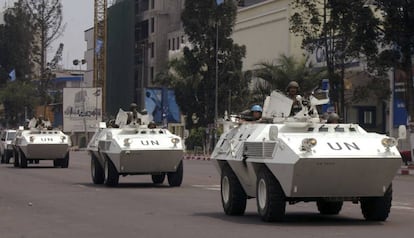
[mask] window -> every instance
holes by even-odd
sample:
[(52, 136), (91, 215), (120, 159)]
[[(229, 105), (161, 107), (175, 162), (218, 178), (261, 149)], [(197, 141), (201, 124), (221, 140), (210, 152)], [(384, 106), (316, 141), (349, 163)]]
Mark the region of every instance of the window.
[(171, 39), (168, 39), (168, 50), (171, 50)]
[(151, 0), (151, 6), (150, 4), (151, 9), (154, 9), (155, 7), (155, 0)]
[(151, 33), (154, 33), (155, 31), (155, 20), (152, 16), (151, 21)]
[(374, 106), (366, 106), (362, 107), (358, 107), (358, 124), (365, 128), (375, 128), (376, 126), (376, 107)]
[(150, 76), (151, 82), (154, 78), (154, 67), (150, 67)]
[(175, 38), (173, 38), (172, 41), (172, 50), (175, 50)]
[(177, 45), (176, 49), (178, 50), (180, 47), (180, 41), (178, 36), (177, 39)]
[(150, 47), (150, 57), (153, 58), (154, 58), (154, 54), (155, 48), (154, 50), (155, 46), (155, 43), (153, 42), (151, 42)]

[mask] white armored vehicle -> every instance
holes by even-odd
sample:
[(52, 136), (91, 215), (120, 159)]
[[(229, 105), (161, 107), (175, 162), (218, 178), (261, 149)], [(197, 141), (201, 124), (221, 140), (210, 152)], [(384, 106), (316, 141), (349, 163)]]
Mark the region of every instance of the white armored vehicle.
[[(398, 139), (375, 133), (368, 132), (356, 124), (329, 124), (320, 119), (316, 110), (318, 105), (328, 103), (327, 92), (322, 92), (323, 99), (312, 96), (306, 101), (299, 96), (297, 98), (302, 105), (302, 110), (294, 116), (289, 117), (292, 101), (281, 93), (274, 92), (267, 98), (264, 104), (263, 117), (267, 118), (269, 122), (250, 122), (234, 124), (228, 131), (222, 134), (212, 154), (212, 158), (221, 175), (221, 195), (224, 212), (228, 215), (244, 215), (247, 198), (256, 198), (257, 210), (263, 221), (283, 221), (285, 214), (286, 204), (294, 204), (300, 202), (316, 202), (317, 208), (321, 214), (334, 215), (339, 213), (345, 200), (360, 205), (365, 220), (382, 221), (386, 220), (390, 212), (392, 196), (392, 181), (401, 164), (401, 157), (396, 147)], [(405, 127), (400, 127), (399, 139), (406, 137)]]
[(42, 160), (53, 160), (53, 166), (55, 167), (68, 168), (69, 164), (69, 152), (71, 145), (71, 141), (69, 136), (65, 134), (60, 130), (51, 128), (50, 122), (46, 121), (42, 122), (31, 119), (27, 128), (21, 127), (17, 130), (15, 139), (12, 143), (13, 147), (14, 167), (26, 168), (29, 163), (38, 163)]
[(1, 163), (9, 163), (11, 156), (12, 158), (13, 152), (12, 142), (14, 139), (16, 134), (16, 130), (8, 129), (6, 129), (2, 131), (1, 134), (0, 139), (1, 137), (0, 145)]
[[(153, 123), (143, 124), (145, 120), (127, 122), (128, 114), (132, 112), (124, 112), (121, 108), (114, 125), (118, 128), (107, 128), (106, 123), (101, 123), (88, 145), (88, 150), (91, 156), (91, 172), (93, 183), (98, 184), (104, 184), (108, 186), (117, 186), (119, 182), (119, 176), (136, 175), (151, 175), (154, 184), (162, 184), (167, 176), (169, 185), (174, 187), (181, 185), (183, 177), (183, 148), (181, 138), (173, 134), (168, 129), (158, 128)], [(140, 114), (137, 116), (143, 119), (144, 117)]]

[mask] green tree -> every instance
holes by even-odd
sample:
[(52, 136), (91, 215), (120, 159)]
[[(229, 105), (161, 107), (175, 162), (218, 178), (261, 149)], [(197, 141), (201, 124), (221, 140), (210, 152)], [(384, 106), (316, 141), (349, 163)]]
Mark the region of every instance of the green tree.
[(33, 60), (38, 65), (39, 69), (38, 75), (40, 75), (38, 89), (42, 104), (46, 105), (50, 99), (48, 93), (49, 85), (53, 75), (47, 65), (47, 50), (55, 39), (57, 39), (62, 33), (65, 27), (63, 23), (62, 10), (62, 5), (60, 0), (24, 0), (29, 13), (33, 21), (33, 26), (38, 38), (37, 40), (38, 44), (33, 49)]
[[(22, 123), (25, 117), (31, 117), (33, 110), (38, 103), (38, 99), (36, 96), (36, 88), (32, 82), (28, 82), (17, 80), (13, 82), (8, 82), (4, 89), (0, 91), (0, 101), (4, 104), (6, 111), (5, 118), (9, 125), (16, 126)], [(25, 115), (26, 112), (29, 115)]]
[(379, 56), (379, 66), (393, 67), (397, 70), (402, 70), (405, 74), (405, 102), (408, 113), (410, 117), (410, 122), (414, 123), (414, 111), (413, 80), (412, 82), (413, 74), (412, 57), (414, 53), (414, 1), (410, 0), (396, 0), (391, 1), (379, 0), (373, 2), (382, 14), (380, 28), (384, 36), (376, 41), (386, 46)]
[(8, 75), (14, 68), (17, 80), (23, 80), (27, 81), (31, 79), (34, 64), (32, 63), (31, 56), (31, 49), (33, 45), (32, 43), (34, 38), (31, 24), (31, 20), (23, 3), (23, 0), (20, 0), (15, 3), (13, 7), (6, 9), (4, 16), (5, 24), (0, 26), (0, 85), (4, 85), (8, 80)]
[(302, 47), (311, 53), (318, 48), (323, 48), (325, 52), (325, 59), (330, 82), (333, 101), (338, 103), (340, 114), (344, 116), (344, 83), (345, 71), (348, 64), (354, 60), (365, 58), (369, 66), (372, 66), (378, 53), (378, 46), (376, 40), (379, 36), (378, 20), (375, 16), (371, 8), (365, 5), (367, 1), (361, 0), (351, 0), (347, 1), (337, 0), (312, 0), (306, 1), (300, 0), (296, 0), (291, 3), (295, 11), (290, 18), (291, 26), (290, 30), (297, 35), (302, 37)]
[(302, 92), (311, 92), (320, 82), (320, 80), (326, 77), (326, 71), (322, 71), (314, 70), (311, 65), (309, 67), (307, 64), (307, 59), (305, 58), (298, 60), (292, 56), (287, 56), (283, 54), (279, 58), (274, 61), (270, 62), (261, 62), (256, 65), (258, 67), (255, 73), (255, 76), (264, 80), (265, 82), (265, 87), (261, 87), (267, 91), (261, 90), (264, 94), (264, 96), (269, 95), (272, 90), (277, 90), (284, 91), (291, 80), (299, 83)]
[[(195, 98), (193, 103), (198, 111), (197, 114), (200, 118), (200, 125), (205, 125), (214, 122), (215, 111), (216, 65), (216, 55), (218, 64), (218, 105), (218, 112), (221, 116), (230, 104), (225, 101), (231, 101), (229, 95), (236, 95), (242, 97), (246, 95), (247, 81), (245, 78), (240, 78), (242, 66), (242, 58), (245, 57), (245, 47), (234, 43), (231, 36), (237, 13), (237, 7), (233, 1), (227, 1), (217, 6), (215, 0), (194, 0), (185, 2), (185, 7), (182, 13), (182, 19), (184, 30), (192, 47), (185, 47), (183, 59), (181, 64), (187, 69), (182, 69), (178, 75), (187, 83), (188, 92), (188, 96)], [(184, 110), (185, 106), (180, 105)], [(190, 110), (186, 113), (192, 113)]]
[[(3, 105), (5, 110), (4, 112), (5, 124), (16, 125), (23, 122), (25, 113), (30, 114), (34, 104), (38, 100), (33, 96), (37, 93), (29, 88), (33, 86), (30, 82), (32, 78), (33, 66), (31, 55), (34, 37), (30, 18), (23, 0), (19, 0), (12, 7), (5, 10), (4, 15), (5, 24), (0, 25), (0, 87), (0, 101)], [(9, 73), (14, 69), (17, 76), (15, 82), (10, 82)]]

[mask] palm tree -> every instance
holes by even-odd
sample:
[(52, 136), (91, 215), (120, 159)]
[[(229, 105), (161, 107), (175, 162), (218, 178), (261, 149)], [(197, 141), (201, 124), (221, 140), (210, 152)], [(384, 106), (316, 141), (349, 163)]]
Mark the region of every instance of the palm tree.
[(268, 62), (264, 61), (255, 65), (259, 68), (255, 72), (255, 77), (262, 79), (262, 81), (259, 81), (256, 86), (256, 89), (268, 95), (272, 90), (276, 90), (285, 91), (286, 87), (290, 81), (294, 81), (298, 82), (301, 87), (301, 92), (310, 92), (314, 88), (319, 85), (320, 80), (323, 79), (327, 72), (319, 70), (319, 71), (312, 68), (312, 66), (307, 64), (307, 58), (305, 58), (298, 60), (292, 56), (287, 56), (282, 54), (279, 58), (273, 61)]

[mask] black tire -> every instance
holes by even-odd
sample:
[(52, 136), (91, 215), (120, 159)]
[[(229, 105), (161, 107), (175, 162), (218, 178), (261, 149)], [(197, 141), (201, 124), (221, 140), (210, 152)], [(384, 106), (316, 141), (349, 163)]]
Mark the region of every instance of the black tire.
[(385, 221), (388, 217), (390, 212), (392, 200), (392, 183), (388, 188), (383, 197), (373, 197), (361, 198), (360, 202), (361, 204), (361, 208), (364, 218), (368, 221)]
[(97, 158), (93, 155), (91, 155), (91, 174), (92, 180), (94, 184), (103, 184), (105, 180), (105, 176), (103, 167), (102, 167)]
[(9, 150), (5, 152), (5, 154), (4, 163), (9, 164), (10, 163), (10, 159), (12, 156), (12, 151)]
[(56, 167), (61, 167), (61, 159), (54, 159), (53, 161), (53, 165), (56, 169)]
[(22, 151), (19, 151), (18, 155), (19, 157), (20, 164), (20, 168), (27, 168), (28, 161), (27, 160), (27, 159)]
[(115, 167), (112, 162), (108, 159), (106, 159), (104, 165), (104, 184), (109, 187), (114, 187), (118, 185), (119, 181), (119, 175)]
[(152, 180), (154, 184), (162, 184), (164, 182), (166, 175), (167, 174), (163, 173), (161, 174), (155, 175), (151, 175)]
[(320, 214), (327, 215), (337, 215), (341, 211), (343, 204), (343, 202), (341, 201), (332, 201), (318, 200), (317, 203), (317, 207)]
[(256, 195), (257, 209), (260, 216), (262, 220), (266, 222), (279, 221), (283, 221), (285, 216), (286, 202), (286, 198), (283, 190), (278, 180), (274, 176), (267, 168), (262, 168), (258, 174), (256, 187), (257, 191)]
[(183, 178), (183, 161), (180, 161), (179, 165), (178, 166), (176, 171), (174, 172), (167, 172), (168, 182), (171, 187), (177, 187), (181, 185)]
[(62, 168), (68, 168), (69, 164), (69, 151), (62, 160), (61, 158), (61, 162), (60, 163), (62, 164), (60, 164)]
[(221, 177), (221, 199), (224, 212), (228, 215), (235, 216), (239, 216), (244, 214), (246, 207), (247, 200), (247, 196), (239, 181), (237, 177), (228, 165), (225, 165), (222, 170)]
[(15, 168), (20, 167), (19, 158), (19, 156), (17, 150), (14, 149), (13, 152), (14, 163), (13, 164)]

